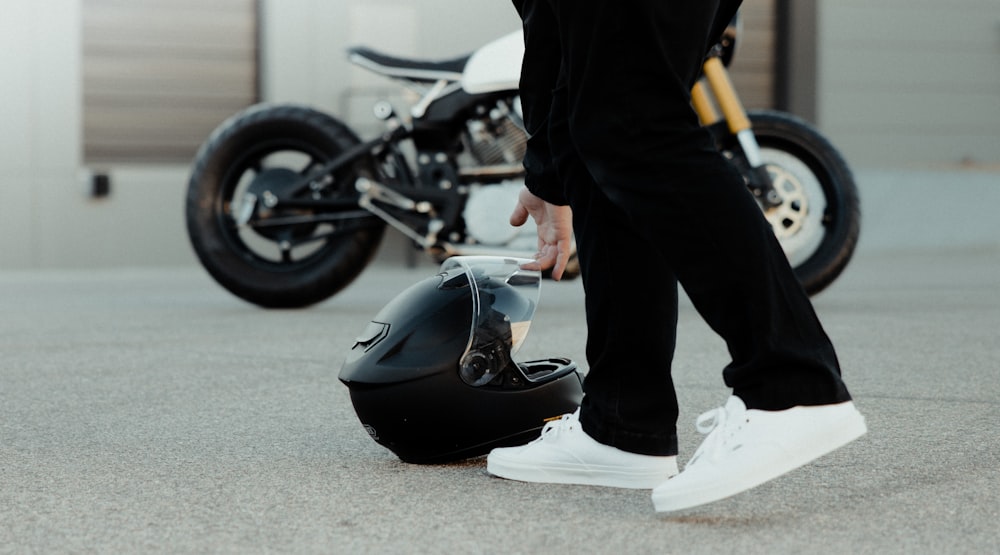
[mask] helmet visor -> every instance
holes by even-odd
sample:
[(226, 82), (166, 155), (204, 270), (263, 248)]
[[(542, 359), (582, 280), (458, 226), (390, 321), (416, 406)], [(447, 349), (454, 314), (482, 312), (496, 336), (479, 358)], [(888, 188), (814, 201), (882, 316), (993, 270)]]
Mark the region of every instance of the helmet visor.
[(452, 276), (459, 273), (463, 274), (470, 289), (472, 301), (472, 322), (467, 347), (460, 360), (460, 373), (464, 381), (476, 387), (487, 384), (512, 362), (512, 358), (522, 345), (527, 335), (539, 298), (541, 275), (539, 271), (522, 269), (531, 260), (516, 258), (488, 256), (456, 256), (445, 260), (441, 267), (441, 272), (450, 276), (443, 283), (454, 283)]

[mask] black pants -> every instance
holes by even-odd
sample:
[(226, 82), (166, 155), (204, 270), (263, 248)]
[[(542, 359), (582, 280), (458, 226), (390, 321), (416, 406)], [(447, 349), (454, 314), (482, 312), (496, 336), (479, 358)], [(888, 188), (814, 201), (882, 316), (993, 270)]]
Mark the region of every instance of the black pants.
[(798, 405), (827, 404), (851, 399), (842, 381), (835, 351), (762, 213), (739, 176), (714, 147), (690, 105), (690, 89), (698, 76), (704, 56), (737, 10), (740, 0), (514, 0), (524, 23), (526, 51), (520, 88), (529, 132), (546, 133), (562, 196), (573, 208), (575, 233), (586, 298), (588, 371), (581, 414), (582, 427), (596, 440), (628, 451), (658, 455), (676, 454), (678, 406), (671, 375), (676, 335), (679, 281), (703, 318), (726, 342), (732, 362), (723, 370), (724, 382), (752, 408), (776, 410)]

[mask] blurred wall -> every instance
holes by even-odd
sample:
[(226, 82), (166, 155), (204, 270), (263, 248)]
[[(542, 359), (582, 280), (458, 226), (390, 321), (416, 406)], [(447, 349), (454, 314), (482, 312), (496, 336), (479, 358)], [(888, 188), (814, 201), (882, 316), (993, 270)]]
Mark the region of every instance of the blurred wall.
[(863, 167), (949, 168), (1000, 169), (1000, 0), (951, 0), (947, 2), (902, 0), (819, 0), (816, 17), (819, 24), (816, 46), (817, 81), (814, 86), (818, 121), (827, 135), (843, 148), (850, 162)]
[[(971, 222), (996, 218), (979, 212), (994, 203), (997, 188), (987, 187), (1000, 167), (1000, 23), (1000, 0), (954, 0), (950, 2), (891, 0), (785, 0), (799, 13), (789, 48), (795, 53), (791, 107), (799, 106), (841, 149), (858, 174), (864, 206), (890, 205), (913, 180), (894, 180), (885, 172), (934, 170), (933, 181), (948, 183), (947, 198), (971, 198), (975, 206), (956, 206), (952, 212)], [(81, 25), (83, 0), (4, 0), (0, 29), (0, 247), (0, 269), (195, 264), (184, 228), (183, 204), (188, 164), (83, 166), (81, 137), (82, 117)], [(260, 87), (263, 100), (305, 102), (341, 115), (365, 137), (379, 129), (370, 111), (372, 100), (399, 95), (395, 86), (348, 64), (343, 51), (351, 44), (363, 44), (397, 55), (438, 59), (463, 54), (518, 27), (516, 15), (507, 0), (260, 0)], [(92, 171), (106, 171), (110, 177), (110, 195), (93, 197)], [(964, 195), (961, 183), (970, 170), (977, 172), (973, 192)], [(389, 240), (384, 255), (398, 258), (405, 242)], [(907, 202), (938, 203), (941, 196), (905, 197)]]
[(78, 219), (87, 209), (77, 178), (80, 169), (81, 97), (79, 34), (79, 0), (53, 0), (42, 2), (27, 0), (6, 0), (0, 20), (0, 171), (0, 268), (32, 266), (53, 262), (64, 246), (77, 247), (81, 229), (67, 228), (66, 223)]
[[(82, 153), (82, 73), (81, 42), (82, 0), (4, 0), (0, 33), (0, 175), (0, 269), (183, 265), (197, 263), (187, 241), (183, 212), (188, 163), (158, 164), (105, 163), (86, 168)], [(394, 86), (349, 66), (344, 51), (350, 44), (364, 44), (404, 56), (439, 58), (468, 53), (488, 37), (499, 36), (516, 28), (518, 21), (513, 8), (506, 1), (422, 0), (419, 4), (400, 0), (261, 0), (261, 86), (263, 100), (297, 101), (340, 113), (363, 134), (376, 131), (370, 100), (397, 90)], [(108, 196), (92, 196), (94, 173), (107, 174), (110, 186)], [(389, 237), (384, 254), (396, 260), (405, 253), (403, 242)]]

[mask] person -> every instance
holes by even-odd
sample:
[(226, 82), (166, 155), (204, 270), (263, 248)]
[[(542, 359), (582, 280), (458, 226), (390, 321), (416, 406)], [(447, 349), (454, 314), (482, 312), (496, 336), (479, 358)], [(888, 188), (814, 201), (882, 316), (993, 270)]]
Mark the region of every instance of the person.
[[(740, 0), (512, 0), (523, 24), (525, 50), (519, 87), (528, 137), (525, 186), (510, 220), (516, 227), (531, 217), (537, 224), (539, 251), (532, 266), (562, 277), (575, 238), (585, 297), (587, 370), (580, 409), (544, 426), (539, 438), (524, 446), (493, 449), (487, 457), (487, 473), (512, 480), (650, 489), (656, 512), (685, 509), (734, 495), (799, 467), (865, 434), (866, 425), (843, 381), (836, 352), (764, 216), (738, 173), (719, 153), (690, 105), (690, 93), (706, 54), (740, 7)], [(708, 435), (678, 474), (678, 402), (671, 374), (678, 319), (678, 283), (709, 326), (724, 339), (731, 359), (721, 374), (732, 392), (724, 406), (701, 415), (697, 427)]]

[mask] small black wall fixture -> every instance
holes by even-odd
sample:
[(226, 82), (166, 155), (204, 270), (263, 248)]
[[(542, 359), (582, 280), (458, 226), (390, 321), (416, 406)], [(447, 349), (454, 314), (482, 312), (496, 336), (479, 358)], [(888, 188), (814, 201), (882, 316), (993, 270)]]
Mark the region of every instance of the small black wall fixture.
[(96, 172), (91, 175), (90, 186), (90, 198), (105, 198), (109, 196), (111, 192), (111, 178), (107, 173), (101, 172)]

